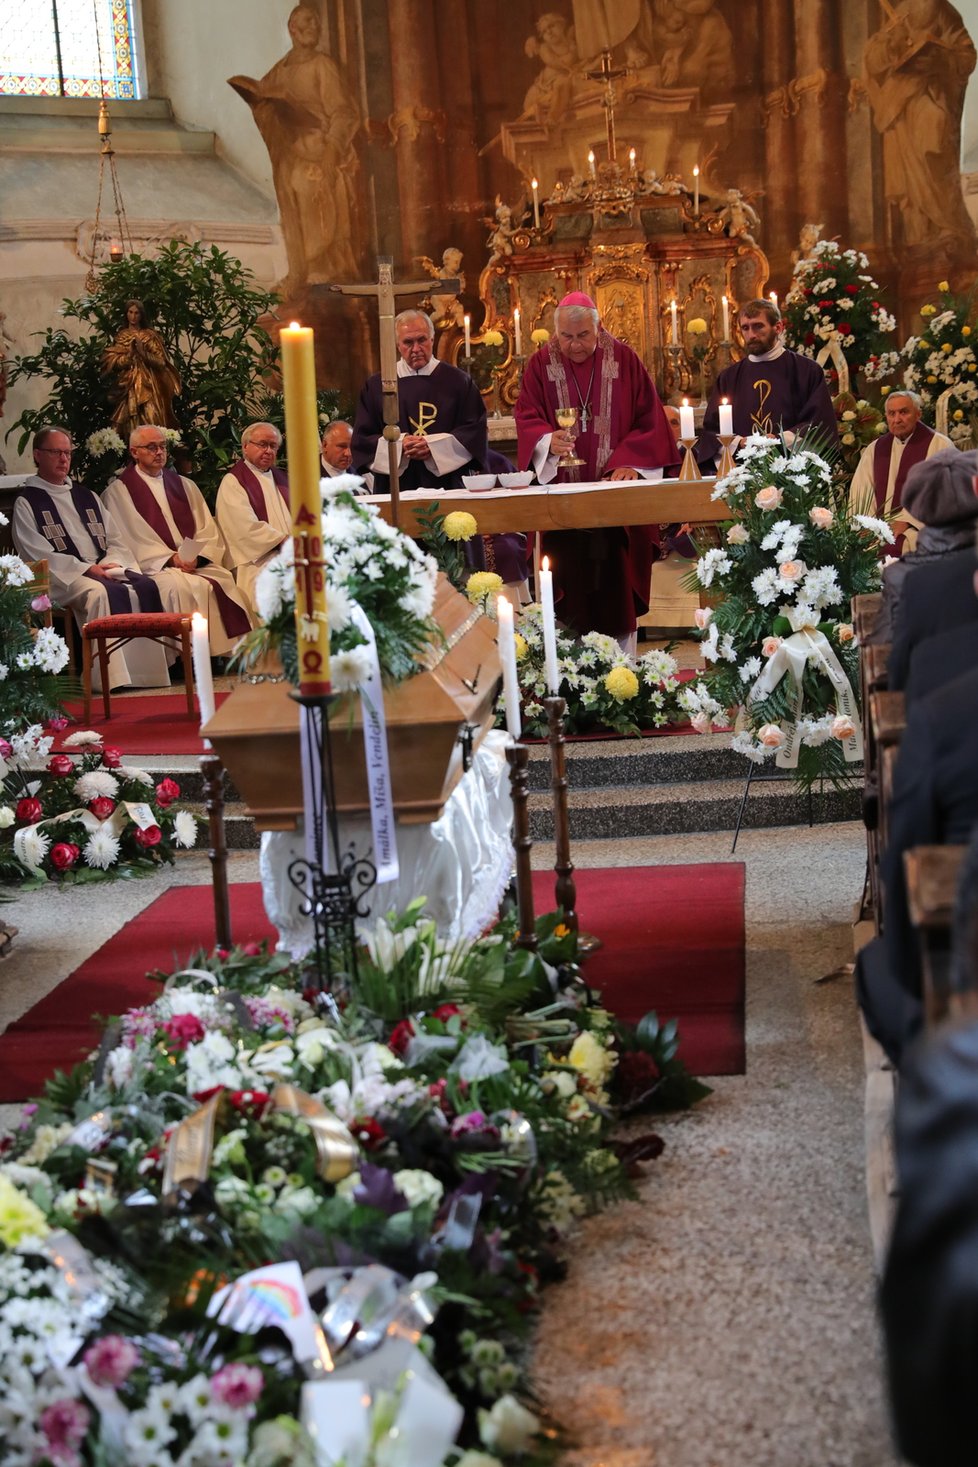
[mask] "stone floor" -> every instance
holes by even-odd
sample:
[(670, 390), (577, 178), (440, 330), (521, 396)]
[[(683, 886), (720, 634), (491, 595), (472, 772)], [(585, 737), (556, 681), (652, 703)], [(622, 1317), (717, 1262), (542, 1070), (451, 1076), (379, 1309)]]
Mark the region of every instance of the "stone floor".
[[(535, 1386), (576, 1438), (565, 1467), (893, 1467), (881, 1382), (863, 1168), (863, 1072), (859, 1033), (849, 980), (817, 981), (851, 954), (850, 916), (862, 882), (863, 847), (860, 829), (849, 824), (744, 832), (735, 858), (747, 864), (748, 1073), (716, 1080), (714, 1095), (689, 1115), (654, 1122), (667, 1142), (664, 1157), (650, 1165), (638, 1199), (587, 1222), (572, 1247), (568, 1282), (550, 1292), (540, 1327), (535, 1369)], [(14, 952), (0, 967), (0, 1029), (14, 1020), (160, 892), (163, 883), (208, 881), (206, 856), (182, 857), (174, 873), (150, 881), (20, 895), (3, 913), (21, 931)], [(729, 835), (709, 834), (578, 844), (573, 855), (580, 866), (730, 860)], [(232, 856), (232, 880), (255, 879), (254, 855)], [(549, 865), (549, 852), (541, 845), (535, 863)]]

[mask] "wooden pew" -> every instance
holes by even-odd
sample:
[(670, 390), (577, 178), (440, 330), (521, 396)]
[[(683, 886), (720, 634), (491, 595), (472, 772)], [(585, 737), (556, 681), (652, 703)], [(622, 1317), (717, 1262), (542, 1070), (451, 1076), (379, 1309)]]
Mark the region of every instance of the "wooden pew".
[[(874, 847), (877, 869), (879, 855), (886, 847), (888, 806), (899, 743), (905, 726), (906, 710), (905, 697), (902, 692), (881, 691), (869, 694), (869, 726), (876, 750), (876, 771), (878, 794), (878, 816)], [(881, 928), (885, 894), (880, 890), (878, 873), (875, 880), (877, 931)]]
[(942, 1020), (955, 1008), (976, 1012), (976, 995), (972, 993), (951, 997), (950, 990), (951, 929), (960, 873), (966, 854), (967, 846), (917, 846), (904, 854), (909, 911), (918, 937), (923, 975), (925, 1016), (928, 1025)]
[[(860, 648), (860, 696), (864, 749), (863, 772), (863, 820), (866, 831), (867, 859), (866, 879), (860, 909), (860, 919), (871, 920), (879, 933), (881, 907), (879, 885), (880, 842), (879, 837), (879, 778), (877, 750), (869, 713), (870, 694), (885, 687), (885, 658), (879, 658), (880, 649), (865, 640), (872, 632), (882, 601), (881, 592), (854, 596), (851, 602), (853, 626)], [(881, 661), (883, 676), (879, 673)]]

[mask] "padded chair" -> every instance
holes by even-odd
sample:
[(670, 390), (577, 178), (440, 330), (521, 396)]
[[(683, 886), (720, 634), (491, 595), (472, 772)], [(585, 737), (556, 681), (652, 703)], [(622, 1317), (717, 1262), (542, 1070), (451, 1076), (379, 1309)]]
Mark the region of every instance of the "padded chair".
[(82, 626), (84, 713), (86, 723), (90, 720), (93, 658), (98, 655), (101, 677), (104, 718), (110, 719), (109, 655), (134, 640), (145, 638), (179, 650), (183, 661), (188, 715), (196, 718), (191, 640), (191, 614), (150, 612), (111, 615), (93, 619)]

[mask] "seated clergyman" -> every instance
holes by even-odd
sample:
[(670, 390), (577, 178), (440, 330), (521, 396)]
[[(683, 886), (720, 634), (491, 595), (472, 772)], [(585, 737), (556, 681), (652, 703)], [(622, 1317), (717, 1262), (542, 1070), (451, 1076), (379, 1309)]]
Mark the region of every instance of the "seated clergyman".
[(275, 554), (290, 535), (292, 528), (287, 475), (275, 464), (283, 437), (275, 426), (265, 421), (247, 426), (241, 436), (242, 456), (226, 473), (219, 486), (216, 503), (216, 519), (224, 538), (238, 587), (251, 601), (254, 584), (261, 566)]
[[(96, 493), (70, 477), (73, 447), (70, 435), (62, 428), (52, 426), (39, 429), (31, 445), (37, 472), (27, 478), (13, 508), (12, 531), (17, 552), (29, 562), (47, 559), (52, 597), (60, 605), (71, 609), (80, 627), (96, 617), (137, 612), (159, 612), (166, 609), (157, 577), (141, 573), (135, 552)], [(109, 656), (110, 687), (157, 687), (168, 685), (167, 655), (161, 644), (139, 639)], [(97, 660), (93, 668), (93, 686), (101, 688), (101, 673)]]

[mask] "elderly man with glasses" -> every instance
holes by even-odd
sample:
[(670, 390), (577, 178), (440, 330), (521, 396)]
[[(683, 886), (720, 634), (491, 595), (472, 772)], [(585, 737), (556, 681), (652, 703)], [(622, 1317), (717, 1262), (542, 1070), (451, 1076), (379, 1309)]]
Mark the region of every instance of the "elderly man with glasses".
[(110, 483), (104, 495), (105, 506), (132, 545), (142, 571), (160, 576), (161, 588), (169, 610), (200, 611), (208, 620), (211, 655), (225, 656), (252, 626), (251, 608), (224, 564), (227, 551), (223, 537), (196, 484), (166, 467), (168, 447), (162, 428), (144, 424), (131, 431), (129, 445), (133, 462)]
[(287, 475), (275, 465), (283, 437), (275, 426), (267, 422), (256, 422), (245, 428), (241, 438), (242, 458), (232, 465), (219, 486), (216, 503), (216, 519), (225, 540), (238, 587), (252, 602), (254, 585), (261, 567), (276, 553), (292, 533)]
[[(70, 477), (73, 447), (69, 433), (54, 425), (37, 431), (31, 447), (37, 472), (26, 480), (13, 508), (12, 533), (18, 552), (28, 561), (47, 559), (52, 597), (60, 605), (71, 609), (79, 625), (97, 617), (143, 611), (156, 613), (164, 609), (158, 577), (142, 574), (134, 551), (96, 494)], [(168, 685), (167, 655), (160, 644), (137, 640), (109, 657), (109, 675), (112, 689)], [(100, 689), (100, 670), (97, 660), (93, 669), (93, 684)]]

